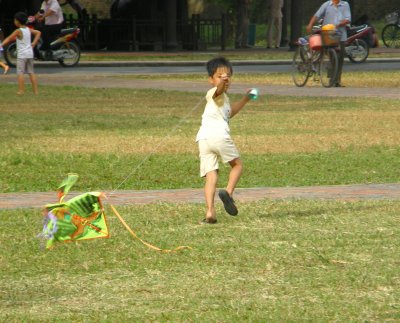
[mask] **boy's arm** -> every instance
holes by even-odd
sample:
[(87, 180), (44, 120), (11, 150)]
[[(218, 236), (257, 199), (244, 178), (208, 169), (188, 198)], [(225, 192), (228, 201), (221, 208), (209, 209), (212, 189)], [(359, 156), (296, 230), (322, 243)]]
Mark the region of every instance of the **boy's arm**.
[(20, 35), (20, 31), (21, 30), (17, 29), (12, 33), (9, 36), (3, 40), (2, 45), (3, 46), (5, 46), (9, 43), (16, 40), (16, 38)]
[(34, 36), (34, 39), (31, 45), (32, 45), (33, 49), (36, 46), (39, 41), (41, 36), (41, 32), (37, 30), (33, 29), (32, 28), (31, 32)]
[(231, 104), (231, 113), (230, 118), (231, 118), (237, 114), (247, 103), (250, 99), (250, 98), (248, 94), (246, 94), (241, 100), (233, 104)]

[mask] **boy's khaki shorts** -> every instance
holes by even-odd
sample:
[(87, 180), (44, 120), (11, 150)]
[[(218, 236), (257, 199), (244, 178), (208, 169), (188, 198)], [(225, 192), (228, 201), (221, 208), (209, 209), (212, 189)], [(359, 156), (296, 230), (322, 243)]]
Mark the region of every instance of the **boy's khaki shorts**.
[(200, 167), (200, 176), (204, 178), (208, 172), (219, 169), (218, 158), (219, 155), (224, 163), (226, 163), (240, 157), (239, 153), (235, 145), (231, 139), (211, 138), (212, 139), (199, 140), (198, 143), (199, 147)]
[(17, 74), (34, 74), (34, 59), (32, 58), (17, 58)]

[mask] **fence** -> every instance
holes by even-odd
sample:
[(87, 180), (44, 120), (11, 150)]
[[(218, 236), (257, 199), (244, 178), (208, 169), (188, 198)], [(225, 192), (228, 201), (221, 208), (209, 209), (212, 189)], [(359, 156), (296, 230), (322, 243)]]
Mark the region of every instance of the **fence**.
[[(135, 51), (142, 50), (165, 50), (167, 46), (166, 20), (139, 20), (134, 17), (130, 19), (98, 19), (96, 15), (88, 16), (78, 19), (72, 15), (65, 17), (66, 27), (80, 26), (81, 31), (81, 40), (84, 48), (90, 50), (100, 50), (98, 49)], [(195, 50), (201, 50), (212, 47), (218, 47), (223, 50), (225, 49), (227, 40), (227, 20), (224, 15), (219, 19), (203, 19), (198, 15), (193, 15), (192, 18), (185, 21), (176, 21), (178, 49)]]

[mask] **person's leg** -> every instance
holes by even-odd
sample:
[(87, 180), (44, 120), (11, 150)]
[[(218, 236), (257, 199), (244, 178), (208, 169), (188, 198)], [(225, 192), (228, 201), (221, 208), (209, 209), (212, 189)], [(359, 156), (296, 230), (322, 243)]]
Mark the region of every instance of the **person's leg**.
[(41, 44), (40, 50), (46, 51), (49, 47), (50, 40), (50, 36), (51, 30), (50, 32), (51, 27), (46, 25), (44, 25), (41, 30), (42, 46)]
[(8, 70), (9, 70), (9, 66), (6, 64), (2, 62), (0, 62), (0, 67), (3, 68), (4, 71), (3, 74), (7, 74)]
[(25, 90), (24, 78), (24, 74), (20, 73), (19, 73), (17, 77), (18, 83), (18, 89), (17, 94), (20, 95), (24, 94)]
[(276, 48), (278, 48), (280, 47), (282, 32), (282, 18), (280, 17), (276, 17), (276, 35), (275, 44)]
[(206, 220), (209, 222), (214, 222), (216, 219), (216, 214), (214, 200), (216, 189), (218, 178), (218, 170), (214, 170), (209, 172), (206, 175), (206, 181), (204, 189), (205, 195), (206, 205), (207, 209), (206, 214)]
[(339, 47), (340, 45), (340, 50), (338, 56), (338, 71), (335, 83), (335, 86), (341, 86), (341, 78), (343, 66), (344, 61), (345, 49), (345, 42), (342, 42), (341, 40)]
[(33, 59), (28, 59), (26, 65), (26, 71), (29, 75), (30, 80), (32, 85), (33, 91), (33, 92), (36, 96), (38, 93), (38, 85), (37, 78), (34, 72), (34, 64)]
[(234, 191), (238, 182), (239, 182), (243, 169), (243, 165), (241, 159), (237, 158), (229, 162), (231, 169), (229, 176), (228, 184), (227, 185), (226, 190), (231, 197), (232, 197)]
[(273, 42), (275, 47), (277, 47), (280, 45), (277, 43), (278, 31), (278, 27), (279, 27), (278, 23), (278, 19), (275, 15), (273, 18)]
[(29, 74), (30, 80), (32, 85), (33, 93), (36, 95), (38, 95), (39, 91), (38, 93), (38, 84), (36, 75), (33, 73), (31, 74)]
[(213, 141), (207, 140), (199, 140), (198, 143), (199, 148), (200, 166), (200, 176), (205, 178), (204, 194), (205, 194), (206, 205), (207, 211), (206, 209), (205, 223), (216, 223), (216, 213), (214, 201), (216, 190), (217, 183), (218, 179), (218, 157), (216, 153), (213, 148)]
[(18, 89), (17, 94), (20, 95), (24, 94), (25, 90), (24, 77), (26, 60), (24, 59), (17, 58), (17, 73)]
[(270, 48), (272, 46), (273, 38), (273, 18), (271, 15), (268, 19), (267, 37), (267, 48)]

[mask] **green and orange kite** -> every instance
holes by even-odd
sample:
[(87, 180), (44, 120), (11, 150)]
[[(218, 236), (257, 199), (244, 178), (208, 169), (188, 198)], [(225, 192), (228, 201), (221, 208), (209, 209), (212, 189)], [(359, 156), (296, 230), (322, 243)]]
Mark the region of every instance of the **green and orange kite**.
[[(64, 203), (64, 198), (78, 179), (78, 175), (71, 172), (63, 181), (57, 190), (58, 203), (45, 205), (44, 212), (44, 221), (43, 230), (38, 236), (46, 240), (46, 248), (51, 249), (55, 242), (67, 242), (85, 240), (100, 238), (109, 238), (110, 236), (106, 217), (101, 199), (106, 197), (104, 193), (100, 192), (91, 192), (82, 194), (72, 198)], [(174, 249), (161, 249), (146, 242), (137, 236), (135, 232), (131, 229), (118, 212), (113, 205), (110, 204), (111, 209), (132, 236), (148, 247), (154, 250), (164, 252), (173, 252), (182, 249), (192, 249), (186, 246), (181, 246)]]

